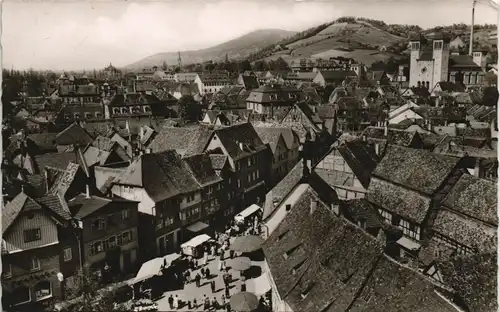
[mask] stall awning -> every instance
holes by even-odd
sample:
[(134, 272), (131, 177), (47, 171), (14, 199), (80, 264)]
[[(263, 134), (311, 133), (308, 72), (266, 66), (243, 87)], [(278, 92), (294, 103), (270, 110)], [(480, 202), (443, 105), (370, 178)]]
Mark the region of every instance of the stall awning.
[(196, 247), (211, 239), (211, 237), (205, 234), (201, 234), (203, 235), (199, 235), (186, 242), (181, 245), (181, 248), (192, 247)]
[(409, 239), (403, 236), (397, 242), (397, 244), (410, 251), (420, 250), (421, 246), (420, 244)]
[(267, 275), (268, 274), (264, 274), (256, 278), (252, 279), (246, 281), (247, 287), (247, 291), (253, 293), (258, 296), (261, 296), (265, 294), (269, 291), (271, 290), (271, 284)]
[(167, 264), (167, 267), (171, 265), (172, 262), (182, 257), (177, 253), (173, 253), (165, 256), (156, 258), (146, 262), (142, 265), (139, 271), (134, 279), (129, 282), (129, 284), (134, 284), (148, 279), (154, 276), (158, 275), (161, 270), (162, 265), (165, 263)]
[(260, 209), (261, 209), (261, 207), (255, 204), (252, 204), (252, 205), (248, 207), (244, 210), (236, 215), (235, 218), (236, 219), (244, 219), (251, 215)]
[(187, 230), (191, 231), (192, 232), (197, 233), (209, 227), (210, 226), (200, 221), (195, 222), (195, 223), (188, 226), (187, 225)]

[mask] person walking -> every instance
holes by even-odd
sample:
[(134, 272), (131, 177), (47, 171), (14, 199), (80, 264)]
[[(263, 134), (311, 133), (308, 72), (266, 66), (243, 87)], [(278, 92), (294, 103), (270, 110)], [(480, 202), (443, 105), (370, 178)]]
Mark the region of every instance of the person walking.
[(203, 262), (203, 266), (207, 265), (208, 261), (208, 251), (205, 251), (204, 253)]
[(228, 285), (226, 285), (225, 290), (225, 294), (226, 298), (229, 298), (230, 296), (230, 290)]
[(197, 273), (195, 277), (196, 286), (199, 288), (200, 286), (201, 277), (199, 273)]
[(233, 259), (235, 254), (235, 251), (234, 250), (230, 250), (230, 258)]
[(174, 309), (178, 309), (179, 307), (179, 299), (177, 294), (174, 299), (173, 305), (174, 307)]
[(215, 244), (212, 244), (210, 248), (211, 256), (214, 257), (215, 257), (215, 251), (216, 249)]
[(168, 299), (168, 301), (170, 309), (174, 309), (173, 308), (174, 299), (172, 295), (170, 295)]
[(209, 268), (208, 267), (205, 271), (206, 277), (207, 279), (210, 278), (211, 274), (209, 273), (211, 273)]
[(223, 308), (226, 304), (226, 298), (224, 294), (223, 293), (221, 297), (221, 302)]
[(219, 259), (218, 262), (217, 268), (219, 272), (222, 272), (222, 264), (223, 260), (221, 259)]
[(215, 282), (213, 279), (210, 283), (211, 289), (213, 294), (214, 292), (215, 294)]
[(216, 298), (217, 297), (213, 297), (212, 302), (211, 301), (213, 309), (215, 310), (219, 309), (219, 304)]
[(204, 296), (204, 310), (209, 310), (210, 308), (210, 302), (209, 298), (205, 295)]
[(200, 271), (203, 278), (205, 275), (205, 268), (202, 267)]
[(195, 309), (199, 306), (198, 305), (196, 298), (194, 298), (193, 301), (193, 306)]

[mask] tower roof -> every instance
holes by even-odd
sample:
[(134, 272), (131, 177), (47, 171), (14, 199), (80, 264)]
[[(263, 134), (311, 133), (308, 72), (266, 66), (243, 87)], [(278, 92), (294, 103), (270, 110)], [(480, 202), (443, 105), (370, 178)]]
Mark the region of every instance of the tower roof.
[(432, 36), (432, 40), (442, 40), (446, 42), (450, 42), (451, 40), (451, 36), (449, 34), (441, 32), (439, 32)]

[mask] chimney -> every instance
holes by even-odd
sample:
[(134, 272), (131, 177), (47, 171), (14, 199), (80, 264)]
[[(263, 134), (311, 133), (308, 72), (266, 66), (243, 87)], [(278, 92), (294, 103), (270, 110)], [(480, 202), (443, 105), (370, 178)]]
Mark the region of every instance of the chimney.
[(368, 136), (364, 135), (362, 137), (363, 142), (366, 142), (367, 141), (367, 137)]
[(481, 174), (481, 162), (479, 158), (476, 158), (475, 163), (474, 172), (473, 174), (474, 176), (479, 178)]
[(379, 148), (379, 143), (375, 143), (375, 147), (374, 145), (376, 155), (378, 155), (379, 157), (380, 153)]
[(318, 203), (319, 202), (315, 199), (311, 199), (310, 204), (310, 215), (313, 215), (317, 207)]
[(151, 148), (147, 148), (145, 151), (146, 154), (151, 154)]
[(89, 184), (86, 184), (86, 192), (85, 196), (86, 198), (90, 198), (90, 189)]
[(287, 204), (285, 208), (287, 212), (291, 210), (291, 204)]
[(435, 107), (439, 107), (440, 98), (438, 97), (436, 97), (435, 100)]
[(388, 135), (388, 127), (387, 122), (384, 122), (384, 136), (387, 137)]
[(140, 128), (140, 139), (143, 140), (144, 136), (144, 128), (142, 125)]
[(46, 194), (47, 192), (48, 194), (49, 190), (48, 174), (47, 170), (44, 170), (45, 187)]
[(432, 125), (430, 121), (431, 120), (426, 120), (427, 128), (428, 131), (432, 131)]

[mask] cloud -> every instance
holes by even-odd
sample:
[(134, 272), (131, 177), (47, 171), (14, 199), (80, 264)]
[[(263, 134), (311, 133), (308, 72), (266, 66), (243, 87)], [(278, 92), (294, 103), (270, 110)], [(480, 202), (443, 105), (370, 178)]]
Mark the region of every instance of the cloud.
[(232, 39), (258, 29), (275, 28), (290, 30), (302, 30), (333, 19), (341, 15), (333, 3), (317, 2), (294, 2), (274, 1), (270, 3), (258, 1), (220, 1), (216, 2), (200, 1), (172, 2), (128, 3), (118, 1), (114, 4), (124, 11), (118, 16), (109, 16), (105, 10), (83, 14), (91, 8), (83, 7), (72, 12), (56, 3), (51, 6), (31, 3), (21, 9), (18, 4), (15, 10), (4, 5), (4, 15), (8, 15), (4, 30), (4, 64), (12, 64), (17, 67), (68, 69), (85, 68), (99, 68), (110, 62), (117, 65), (125, 65), (139, 59), (159, 52), (196, 49), (207, 47)]

